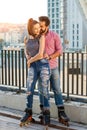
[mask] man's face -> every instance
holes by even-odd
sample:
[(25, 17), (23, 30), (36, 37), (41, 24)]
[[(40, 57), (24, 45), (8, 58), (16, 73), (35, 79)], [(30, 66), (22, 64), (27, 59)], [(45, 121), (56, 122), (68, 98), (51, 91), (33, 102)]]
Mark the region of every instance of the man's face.
[(46, 26), (44, 20), (43, 22), (42, 21), (38, 22), (40, 23), (41, 32), (40, 30), (41, 34), (47, 33), (46, 32), (48, 31), (48, 27)]

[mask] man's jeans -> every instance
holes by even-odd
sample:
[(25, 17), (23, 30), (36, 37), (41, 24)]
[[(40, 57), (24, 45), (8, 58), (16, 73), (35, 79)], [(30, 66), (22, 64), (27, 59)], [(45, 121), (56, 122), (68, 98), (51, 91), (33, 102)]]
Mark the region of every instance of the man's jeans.
[(38, 61), (36, 62), (31, 64), (30, 68), (28, 70), (27, 86), (27, 91), (30, 93), (27, 97), (27, 108), (32, 109), (33, 99), (34, 90), (36, 83), (38, 79), (39, 78), (41, 82), (41, 86), (40, 87), (42, 88), (41, 91), (42, 89), (41, 93), (43, 96), (43, 101), (42, 102), (44, 106), (44, 108), (47, 107), (45, 108), (49, 108), (49, 103), (48, 96), (49, 98), (48, 90), (50, 75), (50, 70), (49, 63), (45, 63)]
[[(58, 67), (54, 69), (51, 69), (51, 73), (50, 80), (51, 89), (52, 89), (54, 93), (55, 103), (57, 106), (63, 106), (63, 100), (60, 86), (60, 79)], [(40, 99), (40, 104), (44, 104), (42, 102), (42, 95), (39, 95)], [(40, 88), (41, 84), (40, 86), (40, 81), (38, 81), (38, 85)]]

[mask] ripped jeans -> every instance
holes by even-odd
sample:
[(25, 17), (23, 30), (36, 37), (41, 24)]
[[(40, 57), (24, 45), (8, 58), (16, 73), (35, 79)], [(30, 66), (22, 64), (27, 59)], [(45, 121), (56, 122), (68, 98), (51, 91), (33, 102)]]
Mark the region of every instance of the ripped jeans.
[[(55, 103), (57, 107), (59, 106), (63, 106), (63, 100), (60, 86), (60, 79), (58, 67), (57, 68), (51, 69), (51, 74), (50, 79), (51, 89), (53, 90), (54, 94)], [(40, 105), (41, 103), (43, 106), (42, 99), (43, 99), (42, 95), (39, 94), (40, 101)], [(39, 88), (41, 85), (39, 80), (38, 83)]]
[(39, 59), (39, 61), (32, 63), (29, 69), (28, 70), (27, 85), (27, 91), (29, 94), (27, 96), (27, 108), (32, 109), (33, 99), (34, 90), (37, 80), (40, 79), (41, 83), (41, 89), (42, 87), (41, 91), (42, 89), (41, 94), (42, 94), (44, 98), (43, 97), (43, 102), (44, 108), (48, 108), (50, 107), (49, 102), (48, 98), (49, 99), (48, 87), (49, 85), (50, 74), (50, 70), (49, 63), (47, 63), (41, 62)]

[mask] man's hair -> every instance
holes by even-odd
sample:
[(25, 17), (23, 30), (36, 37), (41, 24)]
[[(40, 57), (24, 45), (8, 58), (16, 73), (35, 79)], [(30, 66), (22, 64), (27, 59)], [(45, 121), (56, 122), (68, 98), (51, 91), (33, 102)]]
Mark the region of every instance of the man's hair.
[(45, 25), (48, 26), (50, 25), (50, 19), (46, 16), (40, 16), (39, 19), (40, 22), (45, 22)]

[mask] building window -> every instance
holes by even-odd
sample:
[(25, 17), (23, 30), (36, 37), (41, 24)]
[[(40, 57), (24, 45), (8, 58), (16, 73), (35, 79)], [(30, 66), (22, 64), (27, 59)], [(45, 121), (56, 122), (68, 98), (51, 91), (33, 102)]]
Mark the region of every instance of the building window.
[(56, 31), (59, 35), (59, 30), (57, 30)]
[(52, 3), (52, 7), (54, 7), (54, 3)]
[(48, 9), (48, 14), (50, 11), (50, 9)]
[(63, 30), (62, 31), (61, 29), (60, 34), (63, 35)]
[(59, 23), (59, 19), (56, 19), (56, 23)]
[(54, 14), (52, 14), (52, 18), (54, 18)]
[(59, 10), (60, 9), (56, 8), (56, 12), (59, 12)]
[(74, 42), (73, 40), (73, 45), (72, 45), (74, 48)]
[(58, 1), (56, 4), (56, 7), (58, 7)]
[(59, 25), (57, 23), (56, 28), (59, 29)]
[(79, 42), (77, 40), (77, 48), (79, 46)]
[(55, 27), (55, 25), (52, 25), (52, 29), (56, 28)]
[(79, 30), (77, 30), (77, 34), (79, 34)]
[(50, 7), (50, 3), (48, 3), (48, 7)]
[(73, 39), (74, 41), (74, 37), (73, 35)]
[(74, 31), (73, 29), (73, 33), (74, 35)]
[(55, 22), (53, 18), (52, 21), (53, 24)]
[(74, 25), (73, 23), (73, 27), (74, 29)]
[(52, 13), (54, 13), (54, 8), (52, 8)]
[(79, 28), (79, 24), (77, 24), (77, 28)]
[(57, 19), (59, 16), (59, 14), (57, 12), (56, 15)]
[(50, 17), (50, 14), (48, 14), (48, 17)]
[(79, 40), (79, 36), (77, 36), (77, 40)]

